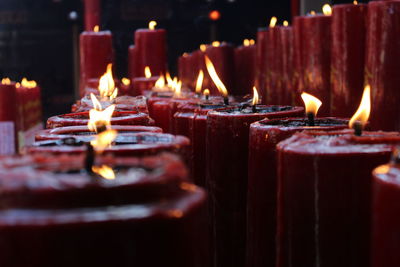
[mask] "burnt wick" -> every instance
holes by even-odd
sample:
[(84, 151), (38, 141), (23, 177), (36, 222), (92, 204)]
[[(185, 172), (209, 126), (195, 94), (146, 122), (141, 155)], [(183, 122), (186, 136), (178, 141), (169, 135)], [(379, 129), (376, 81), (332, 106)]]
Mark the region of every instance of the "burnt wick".
[(307, 115), (308, 121), (308, 125), (311, 126), (315, 126), (315, 117), (314, 113), (310, 112), (308, 112)]
[(354, 134), (357, 136), (361, 136), (362, 134), (362, 124), (360, 122), (356, 121), (356, 123), (355, 121), (353, 126), (354, 132)]
[(85, 161), (85, 169), (88, 174), (92, 175), (94, 174), (92, 170), (93, 164), (94, 166), (95, 158), (95, 151), (93, 146), (89, 143), (87, 143), (86, 146), (87, 147)]

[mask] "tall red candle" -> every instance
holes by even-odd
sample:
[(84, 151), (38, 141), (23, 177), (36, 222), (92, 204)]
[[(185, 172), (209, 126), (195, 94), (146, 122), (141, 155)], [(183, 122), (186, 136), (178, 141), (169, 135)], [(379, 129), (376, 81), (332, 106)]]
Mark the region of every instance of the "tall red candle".
[(135, 46), (136, 45), (130, 45), (128, 49), (128, 68), (129, 78), (132, 79), (136, 77), (139, 77), (143, 75), (139, 69), (138, 62), (137, 50)]
[(235, 95), (243, 95), (252, 94), (252, 89), (255, 85), (256, 69), (256, 45), (250, 44), (250, 40), (245, 40), (244, 45), (236, 48), (234, 52), (235, 60)]
[(20, 126), (20, 121), (18, 117), (17, 119), (18, 113), (17, 104), (17, 94), (16, 90), (15, 83), (10, 81), (6, 81), (4, 78), (3, 81), (0, 81), (0, 133), (1, 137), (0, 148), (0, 155), (8, 155), (16, 153), (17, 138), (17, 132)]
[(364, 88), (364, 72), (365, 52), (366, 24), (367, 6), (362, 4), (344, 4), (333, 6), (332, 25), (332, 42), (331, 81), (331, 114), (342, 117), (350, 117), (356, 110)]
[(400, 130), (400, 107), (398, 104), (400, 100), (400, 92), (397, 87), (400, 83), (400, 61), (397, 59), (400, 58), (400, 29), (398, 26), (400, 23), (400, 2), (396, 1), (379, 1), (375, 2), (370, 2), (368, 6), (366, 62), (365, 78), (367, 83), (371, 85), (372, 95), (372, 107), (373, 111), (370, 120), (372, 129), (392, 130)]
[(247, 227), (247, 266), (259, 267), (264, 266), (275, 266), (276, 260), (276, 219), (277, 176), (276, 172), (277, 166), (276, 149), (276, 145), (280, 142), (290, 137), (297, 132), (305, 130), (334, 130), (343, 129), (348, 127), (348, 120), (344, 120), (335, 118), (319, 118), (315, 119), (315, 126), (309, 126), (309, 119), (299, 118), (290, 118), (286, 119), (268, 119), (251, 124), (249, 138), (249, 164), (248, 178)]
[(85, 96), (85, 91), (86, 83), (91, 79), (99, 79), (106, 71), (107, 65), (114, 62), (114, 52), (112, 40), (112, 35), (110, 31), (102, 31), (98, 32), (90, 31), (84, 31), (80, 36), (80, 59), (81, 85), (80, 92), (81, 96)]
[(281, 46), (282, 56), (282, 66), (280, 76), (281, 74), (281, 91), (280, 100), (279, 104), (284, 105), (289, 105), (294, 104), (294, 100), (297, 95), (297, 91), (295, 90), (294, 81), (293, 82), (294, 76), (294, 53), (293, 32), (293, 28), (289, 26), (285, 26), (280, 28), (281, 31), (279, 43), (279, 46)]
[[(263, 28), (258, 30), (257, 35), (256, 50), (257, 48), (256, 57), (256, 85), (257, 89), (261, 92), (265, 92), (266, 90), (266, 50), (267, 34), (267, 30)], [(262, 100), (264, 104), (266, 103), (266, 99), (264, 96)]]
[(304, 109), (300, 107), (278, 106), (257, 106), (255, 113), (251, 107), (242, 109), (236, 107), (217, 110), (208, 113), (207, 122), (207, 138), (206, 149), (207, 171), (206, 182), (210, 197), (210, 210), (213, 239), (215, 246), (215, 258), (216, 266), (245, 266), (246, 240), (246, 213), (248, 158), (249, 130), (250, 124), (256, 121), (266, 118), (294, 117), (304, 115)]
[(282, 46), (278, 44), (280, 39), (281, 33), (280, 26), (274, 26), (268, 28), (267, 32), (266, 49), (266, 89), (264, 97), (266, 98), (266, 103), (272, 105), (280, 103), (280, 99), (282, 87), (281, 73), (282, 65)]
[(144, 70), (146, 66), (149, 66), (151, 70), (154, 75), (160, 75), (166, 73), (167, 61), (167, 54), (166, 31), (163, 29), (140, 29), (135, 32), (134, 40), (135, 38), (135, 48), (136, 52), (137, 64), (138, 71)]
[[(300, 18), (295, 18), (294, 36), (295, 40), (296, 66), (299, 76), (299, 83), (298, 85), (299, 93), (304, 92), (310, 93), (318, 98), (324, 103), (330, 103), (330, 84), (331, 46), (331, 31), (332, 17), (327, 15), (314, 15)], [(330, 109), (329, 105), (323, 105), (319, 113), (322, 116), (326, 116), (330, 114)]]
[(88, 31), (92, 31), (94, 27), (100, 25), (101, 8), (100, 1), (101, 0), (84, 0), (84, 11), (85, 17), (84, 15), (85, 30)]
[(400, 210), (400, 171), (398, 163), (398, 157), (396, 154), (396, 161), (390, 164), (380, 166), (373, 171), (373, 180), (372, 184), (373, 188), (372, 215), (372, 234), (371, 243), (372, 263), (370, 266), (374, 267), (387, 266), (400, 266), (400, 257), (398, 250), (400, 246), (399, 229), (400, 220), (399, 216)]
[(278, 144), (278, 266), (319, 266), (323, 267), (332, 266), (370, 266), (369, 252), (371, 204), (371, 172), (375, 167), (387, 162), (390, 158), (393, 145), (400, 143), (400, 137), (399, 133), (375, 132), (365, 132), (359, 137), (354, 135), (353, 131), (345, 130), (337, 132), (317, 132), (299, 133), (288, 139)]
[(199, 224), (205, 204), (205, 192), (189, 182), (184, 164), (174, 156), (164, 154), (156, 157), (134, 158), (121, 158), (97, 157), (96, 164), (118, 169), (114, 180), (107, 180), (97, 174), (90, 175), (85, 172), (84, 157), (64, 155), (47, 157), (4, 158), (0, 164), (0, 175), (2, 182), (0, 221), (0, 233), (2, 237), (0, 262), (0, 266), (31, 267), (103, 266), (196, 267), (209, 266), (205, 245), (205, 226)]

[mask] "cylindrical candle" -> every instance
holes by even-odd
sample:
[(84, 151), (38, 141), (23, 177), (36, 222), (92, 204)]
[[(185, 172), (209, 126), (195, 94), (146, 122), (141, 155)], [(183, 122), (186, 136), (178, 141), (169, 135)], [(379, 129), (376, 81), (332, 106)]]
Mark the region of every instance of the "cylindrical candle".
[(252, 89), (255, 85), (256, 67), (256, 45), (244, 45), (236, 48), (234, 52), (235, 60), (235, 90), (234, 95), (243, 95), (252, 94)]
[(248, 170), (248, 155), (249, 133), (250, 123), (267, 118), (295, 117), (304, 115), (304, 109), (301, 107), (279, 106), (256, 106), (255, 111), (252, 107), (244, 108), (234, 107), (209, 112), (207, 119), (207, 138), (206, 149), (207, 171), (206, 182), (210, 197), (210, 210), (213, 241), (215, 244), (215, 256), (216, 266), (245, 266), (246, 218), (247, 184)]
[(282, 46), (279, 45), (279, 41), (281, 37), (281, 30), (282, 26), (277, 26), (273, 27), (269, 27), (267, 30), (266, 49), (266, 70), (266, 89), (264, 97), (266, 98), (266, 104), (275, 105), (280, 104), (281, 87), (282, 83), (281, 79), (282, 79), (281, 73), (282, 65)]
[(397, 87), (400, 83), (400, 49), (400, 29), (398, 26), (400, 23), (400, 1), (375, 1), (368, 4), (366, 63), (365, 78), (367, 83), (371, 85), (372, 110), (370, 121), (372, 129), (381, 130), (400, 130), (400, 105), (398, 105), (400, 98), (400, 92)]
[[(257, 35), (256, 50), (257, 48), (256, 57), (256, 85), (257, 89), (261, 92), (265, 92), (266, 90), (266, 57), (266, 50), (267, 34), (267, 30), (264, 28), (258, 30)], [(262, 100), (264, 104), (266, 103), (266, 99), (264, 96)]]
[(276, 266), (312, 266), (331, 267), (338, 266), (359, 267), (370, 266), (370, 255), (369, 246), (370, 236), (371, 192), (372, 170), (390, 159), (393, 145), (400, 143), (400, 137), (399, 133), (375, 132), (363, 132), (362, 136), (355, 136), (352, 130), (343, 130), (336, 132), (316, 132), (298, 133), (278, 145), (278, 239), (278, 262)]
[[(98, 99), (103, 109), (105, 109), (111, 105), (115, 103), (115, 111), (139, 111), (143, 113), (148, 113), (147, 103), (146, 102), (146, 98), (143, 96), (131, 97), (133, 96), (119, 96), (111, 101), (107, 100)], [(78, 112), (84, 112), (89, 111), (94, 108), (93, 103), (90, 96), (88, 95), (79, 100), (73, 105), (71, 110), (73, 113)]]
[(372, 215), (372, 236), (371, 243), (372, 263), (370, 266), (374, 267), (389, 266), (400, 266), (400, 256), (398, 252), (400, 245), (400, 233), (399, 231), (400, 219), (399, 215), (400, 211), (400, 171), (398, 163), (396, 162), (391, 164), (381, 166), (375, 169), (373, 173), (373, 180), (372, 184), (373, 188)]
[(33, 267), (102, 266), (141, 266), (196, 267), (209, 266), (206, 250), (205, 227), (198, 224), (205, 204), (205, 192), (189, 182), (184, 164), (174, 156), (164, 154), (156, 157), (136, 158), (120, 158), (100, 157), (96, 158), (96, 164), (114, 169), (115, 179), (108, 180), (97, 174), (88, 174), (85, 170), (84, 157), (66, 155), (47, 157), (4, 158), (0, 164), (0, 176), (2, 183), (0, 218), (0, 235), (2, 236), (0, 262), (1, 266), (23, 267), (28, 265)]
[(344, 4), (333, 6), (332, 25), (332, 46), (331, 69), (331, 114), (342, 117), (351, 117), (357, 109), (364, 89), (364, 75), (366, 24), (367, 6), (363, 4)]
[(281, 75), (281, 88), (280, 103), (278, 104), (285, 105), (289, 105), (294, 104), (294, 100), (297, 95), (294, 85), (294, 55), (293, 32), (293, 28), (289, 26), (279, 28), (281, 31), (279, 43), (281, 47), (282, 55), (282, 67), (280, 75)]
[(146, 91), (151, 90), (155, 85), (160, 76), (153, 76), (149, 78), (143, 77), (137, 77), (132, 79), (132, 86), (134, 93), (134, 95), (145, 95)]
[(268, 119), (251, 124), (249, 138), (249, 161), (248, 181), (247, 222), (247, 259), (246, 266), (258, 267), (267, 266), (275, 266), (276, 262), (276, 225), (277, 169), (276, 145), (280, 142), (290, 137), (297, 132), (305, 130), (334, 130), (343, 129), (348, 127), (348, 120), (333, 118), (316, 118), (314, 126), (309, 126), (309, 119), (301, 118), (289, 118), (287, 119)]
[(16, 86), (14, 82), (4, 82), (0, 81), (0, 133), (1, 137), (0, 146), (0, 155), (10, 155), (16, 153), (17, 139), (17, 132), (20, 126), (20, 121), (18, 117), (17, 99), (17, 95)]

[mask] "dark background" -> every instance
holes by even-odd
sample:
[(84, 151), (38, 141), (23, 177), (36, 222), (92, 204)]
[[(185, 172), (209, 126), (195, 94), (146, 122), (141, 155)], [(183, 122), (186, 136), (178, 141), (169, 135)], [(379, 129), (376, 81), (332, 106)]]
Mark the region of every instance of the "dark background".
[[(43, 89), (44, 117), (56, 114), (69, 112), (71, 104), (74, 100), (74, 87), (76, 83), (77, 61), (78, 36), (83, 28), (83, 8), (81, 0), (0, 0), (0, 77), (8, 77), (19, 81), (22, 77), (37, 80)], [(290, 20), (290, 0), (271, 1), (267, 0), (219, 0), (213, 1), (185, 0), (102, 0), (102, 13), (101, 29), (110, 29), (113, 33), (115, 46), (117, 53), (117, 73), (120, 78), (126, 74), (127, 60), (127, 48), (133, 41), (133, 32), (139, 28), (146, 28), (149, 20), (157, 20), (159, 28), (164, 28), (168, 30), (169, 65), (172, 73), (176, 73), (176, 58), (184, 52), (191, 51), (198, 48), (199, 44), (213, 41), (210, 35), (210, 26), (215, 23), (216, 30), (216, 40), (240, 44), (244, 38), (255, 38), (257, 28), (267, 26), (271, 16), (277, 16), (281, 24), (283, 20)], [(209, 21), (208, 15), (211, 10), (219, 10), (222, 17), (216, 22)], [(353, 1), (334, 1), (335, 4)]]

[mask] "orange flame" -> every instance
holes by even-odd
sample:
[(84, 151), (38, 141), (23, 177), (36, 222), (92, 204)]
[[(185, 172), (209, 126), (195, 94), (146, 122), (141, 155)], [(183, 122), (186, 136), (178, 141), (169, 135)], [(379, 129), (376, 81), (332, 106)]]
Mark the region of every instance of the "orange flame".
[(289, 25), (288, 21), (285, 20), (283, 23), (283, 26), (288, 27)]
[(349, 123), (349, 128), (354, 128), (354, 124), (357, 122), (361, 124), (361, 125), (363, 129), (368, 120), (370, 115), (371, 107), (371, 106), (370, 85), (367, 85), (364, 90), (362, 98), (360, 105), (358, 109), (351, 119)]
[(33, 88), (37, 87), (37, 85), (36, 81), (32, 80), (33, 81), (28, 81), (27, 78), (23, 78), (21, 82), (21, 85), (26, 88)]
[(277, 21), (277, 17), (273, 16), (270, 21), (269, 27), (273, 28), (274, 27), (276, 26)]
[(358, 1), (353, 1), (354, 6), (355, 5), (358, 5)]
[(209, 89), (205, 89), (203, 92), (203, 94), (206, 98), (207, 97), (210, 95), (210, 90)]
[(152, 74), (149, 66), (146, 66), (144, 70), (145, 77), (147, 78), (151, 78), (152, 76)]
[(155, 88), (157, 88), (161, 89), (165, 87), (165, 80), (163, 75), (162, 74), (158, 80), (157, 80), (155, 84)]
[(254, 39), (250, 39), (250, 41), (249, 39), (250, 45), (255, 45), (255, 40)]
[[(111, 105), (101, 112), (101, 110), (91, 109), (89, 112), (89, 116), (88, 127), (90, 131), (98, 132), (98, 128), (103, 127), (107, 127), (105, 128), (109, 129), (111, 125), (111, 119), (115, 109), (115, 105)], [(94, 107), (95, 106), (97, 105), (97, 109), (99, 107), (98, 104), (93, 103)]]
[(332, 14), (332, 8), (329, 4), (325, 4), (322, 8), (323, 14), (327, 16), (333, 15)]
[(213, 64), (209, 58), (207, 57), (209, 56), (205, 56), (206, 67), (207, 67), (208, 72), (217, 88), (220, 93), (225, 97), (229, 96), (228, 95), (228, 92), (225, 86), (221, 80), (220, 79), (217, 73)]
[(168, 86), (169, 87), (173, 87), (173, 83), (174, 85), (173, 80), (174, 79), (172, 79), (170, 74), (168, 71), (166, 74), (166, 79)]
[(108, 98), (112, 100), (117, 97), (118, 93), (118, 89), (116, 88), (115, 87), (115, 83), (113, 78), (112, 69), (112, 65), (111, 63), (107, 65), (107, 70), (105, 74), (100, 78), (99, 85), (98, 89), (102, 98)]
[(150, 30), (155, 30), (156, 25), (157, 27), (157, 22), (155, 21), (150, 21), (148, 27)]
[(207, 48), (208, 47), (204, 44), (201, 44), (200, 47), (199, 47), (202, 52), (205, 52)]
[(250, 40), (248, 39), (244, 39), (243, 44), (243, 45), (247, 47), (248, 46), (250, 46)]
[(95, 25), (97, 26), (94, 26), (93, 31), (95, 32), (99, 32), (99, 25)]
[(131, 83), (130, 79), (123, 77), (125, 78), (122, 78), (121, 82), (122, 80), (122, 82), (125, 86), (129, 86)]
[(218, 41), (214, 41), (213, 43), (212, 41), (212, 46), (214, 47), (218, 47), (222, 44)]
[(316, 15), (316, 13), (313, 9), (312, 12), (311, 10), (309, 14), (312, 15)]
[(204, 74), (202, 70), (200, 70), (199, 73), (196, 84), (196, 86), (195, 90), (196, 94), (200, 94), (201, 92), (204, 78)]
[(96, 152), (100, 154), (103, 153), (106, 148), (111, 146), (112, 142), (114, 141), (117, 136), (117, 131), (115, 130), (109, 129), (105, 131), (95, 136), (97, 137), (89, 143), (92, 145)]
[(8, 78), (4, 78), (1, 80), (1, 84), (6, 85), (10, 85), (11, 84), (11, 80)]
[(317, 98), (307, 93), (303, 92), (301, 95), (302, 98), (304, 102), (306, 109), (306, 114), (312, 113), (315, 117), (317, 114), (319, 109), (322, 104), (322, 102)]
[(259, 95), (257, 90), (255, 86), (253, 88), (253, 94), (252, 105), (254, 106), (258, 104), (259, 102)]
[(98, 111), (101, 111), (102, 110), (102, 106), (101, 104), (93, 93), (90, 94), (90, 95), (93, 106), (94, 109)]
[(112, 168), (109, 167), (105, 165), (103, 165), (99, 167), (97, 166), (92, 166), (92, 171), (97, 174), (104, 178), (105, 179), (110, 180), (114, 180), (115, 178), (115, 174)]

